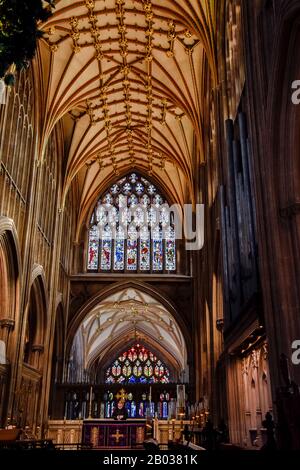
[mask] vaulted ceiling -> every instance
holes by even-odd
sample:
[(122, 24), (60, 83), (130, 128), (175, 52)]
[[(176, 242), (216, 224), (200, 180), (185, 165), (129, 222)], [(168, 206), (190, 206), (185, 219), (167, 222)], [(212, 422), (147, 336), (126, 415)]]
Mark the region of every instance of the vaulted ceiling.
[(214, 24), (216, 0), (57, 0), (54, 14), (42, 27), (45, 34), (39, 45), (39, 53), (45, 93), (44, 128), (45, 137), (49, 136), (58, 120), (63, 122), (67, 159), (65, 193), (74, 179), (78, 182), (81, 210), (90, 205), (102, 188), (115, 177), (134, 168), (157, 178), (174, 197), (174, 202), (182, 203), (195, 200), (193, 171), (203, 159), (203, 104), (207, 93), (203, 67), (209, 67), (212, 81), (216, 80), (214, 48)]
[(125, 347), (136, 338), (143, 343), (145, 341), (166, 357), (168, 363), (173, 365), (179, 371), (185, 370), (187, 366), (187, 353), (185, 341), (179, 326), (174, 318), (160, 302), (137, 289), (125, 289), (107, 298), (97, 305), (84, 319), (80, 325), (74, 337), (71, 354), (77, 365), (82, 364), (83, 369), (88, 369), (95, 360), (100, 361), (109, 352), (109, 356), (116, 354), (114, 351)]

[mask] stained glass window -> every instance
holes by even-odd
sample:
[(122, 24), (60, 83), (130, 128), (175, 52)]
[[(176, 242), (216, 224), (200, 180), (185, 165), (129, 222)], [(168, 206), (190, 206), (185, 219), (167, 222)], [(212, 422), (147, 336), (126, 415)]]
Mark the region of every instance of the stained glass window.
[(109, 384), (118, 383), (126, 384), (131, 383), (169, 383), (170, 379), (170, 374), (169, 370), (162, 361), (140, 344), (134, 344), (131, 348), (116, 359), (110, 367), (106, 370), (105, 382)]
[(165, 246), (165, 255), (166, 269), (169, 271), (174, 271), (176, 268), (176, 260), (175, 251), (176, 247), (175, 242), (175, 234), (173, 229), (169, 228), (166, 233)]
[(153, 272), (176, 271), (176, 244), (174, 227), (170, 215), (167, 202), (155, 185), (136, 173), (131, 173), (111, 186), (98, 201), (91, 217), (88, 241), (87, 269), (91, 271), (113, 272)]
[(123, 229), (119, 228), (116, 233), (115, 247), (114, 254), (114, 270), (118, 271), (119, 270), (124, 270), (124, 258), (125, 254), (124, 249), (124, 234)]
[(112, 241), (112, 236), (111, 231), (109, 227), (105, 227), (104, 231), (102, 232), (101, 247), (101, 270), (106, 271), (110, 270), (111, 268), (111, 263)]
[(99, 230), (97, 226), (93, 226), (90, 230), (89, 235), (88, 259), (88, 269), (93, 270), (97, 270), (98, 268), (98, 261), (99, 239)]
[(152, 248), (153, 254), (153, 270), (156, 271), (161, 271), (163, 268), (163, 246), (162, 233), (160, 229), (156, 228), (154, 231), (153, 236)]
[(137, 233), (134, 227), (132, 227), (128, 230), (127, 247), (127, 270), (134, 271), (138, 270), (137, 269), (137, 250), (138, 246), (137, 237)]

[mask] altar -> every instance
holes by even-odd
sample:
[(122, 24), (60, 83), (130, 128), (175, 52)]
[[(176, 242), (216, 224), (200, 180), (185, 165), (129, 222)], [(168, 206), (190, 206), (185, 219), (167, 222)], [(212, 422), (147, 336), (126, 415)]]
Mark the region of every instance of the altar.
[(142, 447), (146, 436), (146, 420), (138, 419), (129, 419), (125, 421), (118, 421), (111, 419), (89, 419), (83, 421), (83, 444), (91, 445), (93, 449), (114, 448), (119, 448), (126, 449)]

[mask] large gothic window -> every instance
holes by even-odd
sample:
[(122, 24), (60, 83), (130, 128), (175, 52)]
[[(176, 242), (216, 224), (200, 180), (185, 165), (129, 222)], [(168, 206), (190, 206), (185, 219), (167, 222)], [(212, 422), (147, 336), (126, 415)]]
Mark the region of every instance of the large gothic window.
[(170, 374), (169, 370), (160, 359), (158, 359), (155, 355), (140, 344), (135, 344), (127, 351), (126, 351), (114, 361), (112, 365), (106, 370), (105, 383), (110, 384), (117, 383), (121, 384), (140, 383), (160, 383), (167, 384), (170, 380)]
[(173, 215), (165, 199), (156, 186), (140, 175), (133, 173), (121, 179), (115, 184), (99, 199), (91, 217), (89, 233), (87, 269), (91, 271), (110, 272), (174, 272), (176, 268), (176, 245)]

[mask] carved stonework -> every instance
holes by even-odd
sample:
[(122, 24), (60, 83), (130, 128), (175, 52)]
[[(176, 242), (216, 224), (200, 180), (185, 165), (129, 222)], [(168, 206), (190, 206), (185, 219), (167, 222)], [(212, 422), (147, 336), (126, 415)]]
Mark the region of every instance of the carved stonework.
[(248, 362), (247, 358), (243, 358), (242, 361), (242, 374), (244, 375), (248, 375), (249, 370), (248, 369)]
[(252, 368), (256, 368), (256, 369), (258, 368), (259, 360), (259, 351), (257, 350), (253, 350), (251, 354), (251, 364)]
[(262, 347), (262, 356), (265, 361), (268, 359), (268, 351), (269, 351), (268, 347), (268, 343), (266, 342), (265, 342)]

